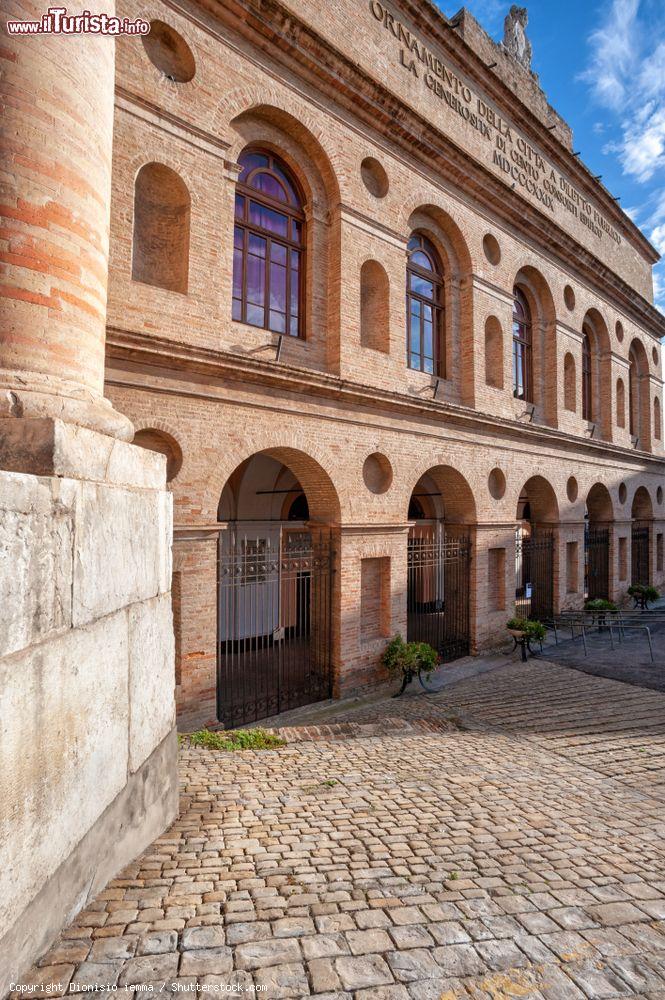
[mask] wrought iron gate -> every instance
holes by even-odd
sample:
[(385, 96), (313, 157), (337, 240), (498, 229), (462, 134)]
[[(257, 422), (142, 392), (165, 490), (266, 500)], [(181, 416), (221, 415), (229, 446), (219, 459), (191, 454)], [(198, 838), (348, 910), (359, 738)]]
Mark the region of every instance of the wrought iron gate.
[(544, 529), (536, 531), (531, 537), (524, 537), (519, 529), (516, 534), (515, 552), (516, 585), (515, 600), (516, 614), (520, 617), (535, 620), (541, 620), (553, 616), (553, 573), (554, 535), (551, 530)]
[(309, 532), (272, 524), (252, 537), (230, 530), (220, 535), (218, 575), (218, 718), (228, 728), (254, 721), (306, 704), (330, 697), (332, 684), (331, 655), (331, 616), (333, 553), (330, 537), (313, 539)]
[(631, 584), (639, 584), (648, 585), (650, 581), (650, 531), (649, 526), (639, 525), (633, 525), (631, 536)]
[(407, 560), (407, 640), (428, 642), (438, 651), (443, 661), (449, 661), (468, 654), (470, 650), (469, 586), (470, 540), (463, 530), (458, 533), (444, 530), (443, 525), (430, 525), (418, 524), (409, 534)]
[(600, 598), (607, 600), (609, 596), (609, 544), (610, 536), (609, 529), (588, 525), (585, 529), (585, 594), (588, 600)]

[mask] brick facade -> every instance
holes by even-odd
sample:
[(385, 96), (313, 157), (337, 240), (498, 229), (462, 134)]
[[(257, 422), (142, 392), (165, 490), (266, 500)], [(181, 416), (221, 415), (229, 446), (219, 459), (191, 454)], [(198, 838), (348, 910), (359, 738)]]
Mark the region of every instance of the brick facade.
[[(652, 305), (651, 272), (656, 252), (572, 153), (569, 132), (528, 73), (490, 40), (467, 13), (455, 27), (422, 0), (388, 4), (305, 0), (259, 5), (250, 0), (198, 8), (189, 15), (152, 0), (139, 9), (128, 0), (120, 12), (166, 23), (177, 35), (184, 66), (196, 65), (192, 79), (178, 83), (153, 64), (141, 39), (118, 41), (112, 196), (106, 394), (143, 434), (143, 443), (168, 454), (175, 513), (174, 586), (179, 714), (184, 727), (216, 719), (217, 545), (222, 491), (240, 465), (258, 454), (269, 455), (293, 476), (276, 483), (282, 499), (296, 478), (306, 495), (311, 523), (332, 526), (336, 556), (332, 633), (334, 692), (341, 695), (374, 683), (384, 635), (406, 629), (406, 560), (410, 499), (419, 480), (430, 472), (445, 521), (465, 525), (472, 542), (469, 603), (472, 652), (498, 644), (515, 599), (515, 513), (526, 484), (532, 522), (554, 530), (554, 607), (579, 607), (583, 599), (585, 503), (591, 522), (610, 526), (609, 595), (622, 600), (630, 582), (632, 521), (648, 520), (651, 579), (662, 585), (663, 475), (661, 338), (665, 322)], [(278, 154), (303, 192), (306, 227), (304, 337), (284, 337), (231, 320), (234, 200), (241, 152), (250, 144)], [(444, 379), (405, 366), (406, 247), (413, 231), (426, 232), (444, 264)], [(512, 345), (513, 287), (522, 288), (532, 314), (533, 403), (513, 398)], [(592, 339), (592, 421), (582, 415), (582, 329)], [(146, 259), (162, 245), (173, 257), (161, 273)], [(515, 182), (502, 165), (502, 156), (517, 169)], [(633, 505), (643, 487), (650, 505)], [(170, 181), (150, 192), (149, 179)], [(153, 210), (142, 235), (136, 227)], [(271, 519), (287, 516), (273, 504)]]

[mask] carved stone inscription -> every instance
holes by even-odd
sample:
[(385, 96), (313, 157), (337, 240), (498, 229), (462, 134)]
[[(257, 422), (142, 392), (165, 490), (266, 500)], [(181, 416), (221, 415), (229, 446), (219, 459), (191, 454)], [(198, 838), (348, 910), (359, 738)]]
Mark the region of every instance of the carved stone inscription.
[(565, 177), (546, 161), (542, 154), (506, 119), (459, 77), (457, 73), (432, 51), (379, 0), (368, 0), (371, 14), (399, 44), (397, 60), (405, 71), (422, 82), (423, 86), (450, 111), (478, 133), (487, 146), (487, 158), (495, 170), (504, 175), (513, 188), (520, 187), (537, 200), (543, 208), (555, 215), (558, 206), (578, 220), (599, 240), (607, 238), (618, 245), (622, 242), (619, 233), (581, 192)]

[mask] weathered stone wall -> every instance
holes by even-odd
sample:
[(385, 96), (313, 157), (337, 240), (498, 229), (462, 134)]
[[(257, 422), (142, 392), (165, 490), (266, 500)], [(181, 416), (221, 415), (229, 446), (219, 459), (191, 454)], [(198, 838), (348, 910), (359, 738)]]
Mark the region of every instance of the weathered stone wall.
[(174, 649), (171, 608), (171, 496), (163, 489), (165, 458), (83, 428), (42, 420), (5, 422), (0, 435), (0, 467), (21, 465), (20, 449), (50, 452), (50, 476), (0, 471), (0, 741), (3, 766), (0, 777), (0, 996), (94, 893), (168, 825), (177, 811), (176, 744), (174, 736)]

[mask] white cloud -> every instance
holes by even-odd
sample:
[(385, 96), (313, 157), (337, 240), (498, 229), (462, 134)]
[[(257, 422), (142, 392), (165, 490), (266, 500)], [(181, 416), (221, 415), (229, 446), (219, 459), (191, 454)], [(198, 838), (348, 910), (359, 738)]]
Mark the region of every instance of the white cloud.
[[(634, 220), (639, 216), (657, 250), (665, 254), (665, 20), (662, 0), (613, 0), (605, 9), (603, 22), (589, 36), (590, 62), (582, 78), (587, 82), (596, 101), (612, 112), (613, 128), (618, 126), (618, 135), (605, 144), (603, 152), (616, 155), (625, 175), (645, 187), (645, 200), (627, 212)], [(665, 266), (659, 266), (654, 272), (655, 297), (661, 309), (665, 309)]]
[(661, 254), (665, 253), (665, 224), (662, 224), (654, 228), (649, 237), (651, 242), (654, 246)]
[(661, 312), (665, 313), (665, 270), (662, 264), (656, 267), (653, 272), (654, 303)]
[(627, 81), (636, 58), (637, 17), (639, 0), (613, 0), (604, 24), (592, 32), (589, 40), (592, 52), (591, 63), (582, 76), (591, 86), (598, 101), (608, 107), (620, 111), (625, 102)]

